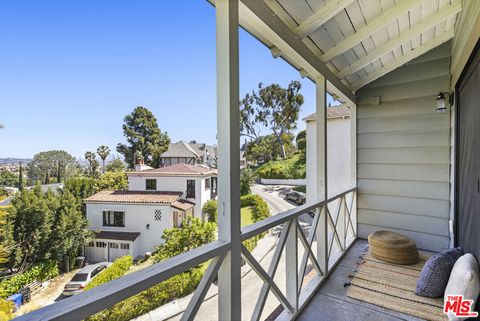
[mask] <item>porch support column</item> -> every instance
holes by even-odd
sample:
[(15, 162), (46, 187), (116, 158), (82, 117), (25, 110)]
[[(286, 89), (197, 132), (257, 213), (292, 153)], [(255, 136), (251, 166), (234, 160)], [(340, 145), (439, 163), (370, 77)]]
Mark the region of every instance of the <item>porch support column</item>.
[[(316, 156), (314, 160), (316, 168), (316, 196), (317, 201), (328, 199), (327, 188), (327, 115), (326, 108), (327, 104), (326, 99), (327, 87), (326, 78), (316, 78), (316, 119), (315, 123), (316, 129), (316, 135), (315, 139), (316, 145)], [(317, 215), (321, 214), (321, 215), (316, 232), (317, 248), (317, 258), (324, 275), (327, 275), (328, 271), (328, 237), (327, 204), (325, 204)]]
[(216, 48), (217, 74), (217, 119), (218, 155), (218, 239), (231, 244), (231, 249), (225, 258), (218, 274), (219, 302), (219, 320), (241, 321), (241, 242), (240, 219), (240, 141), (239, 118), (239, 81), (238, 28), (239, 0), (216, 0), (216, 35), (217, 39)]

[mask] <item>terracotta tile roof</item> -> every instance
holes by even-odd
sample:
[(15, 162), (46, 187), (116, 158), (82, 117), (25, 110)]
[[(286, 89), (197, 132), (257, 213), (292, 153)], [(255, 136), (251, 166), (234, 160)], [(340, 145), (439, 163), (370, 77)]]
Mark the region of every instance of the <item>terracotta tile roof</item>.
[(181, 196), (182, 192), (149, 191), (148, 191), (102, 191), (84, 200), (88, 203), (90, 202), (94, 203), (95, 202), (108, 202), (131, 203), (154, 203), (171, 204), (177, 201)]
[(218, 170), (201, 165), (194, 165), (182, 163), (172, 165), (155, 169), (140, 171), (127, 172), (127, 175), (157, 176), (200, 176), (212, 174), (216, 175)]
[(97, 231), (95, 232), (94, 232), (96, 240), (97, 239), (101, 239), (118, 240), (131, 241), (135, 241), (141, 233), (137, 232), (130, 232), (110, 231)]
[[(351, 117), (350, 116), (350, 109), (348, 106), (344, 105), (339, 105), (337, 106), (328, 107), (327, 110), (327, 119)], [(302, 119), (305, 121), (314, 121), (315, 119), (315, 113), (314, 113)]]
[(179, 200), (175, 202), (170, 206), (179, 209), (183, 211), (186, 211), (195, 206), (195, 204), (191, 202), (184, 200)]

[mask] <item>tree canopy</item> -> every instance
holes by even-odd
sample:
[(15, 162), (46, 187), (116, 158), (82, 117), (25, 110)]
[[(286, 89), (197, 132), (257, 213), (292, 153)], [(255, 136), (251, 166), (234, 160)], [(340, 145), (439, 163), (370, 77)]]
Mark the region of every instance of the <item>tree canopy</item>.
[(18, 187), (19, 181), (19, 175), (15, 173), (6, 170), (4, 171), (0, 171), (0, 186)]
[(44, 194), (38, 185), (32, 190), (24, 190), (14, 198), (6, 216), (5, 232), (6, 244), (10, 247), (9, 265), (22, 271), (36, 262), (67, 255), (71, 257), (78, 255), (81, 249), (91, 234), (87, 229), (88, 223), (82, 212), (81, 207), (74, 195), (67, 190), (54, 192), (50, 190)]
[(300, 110), (304, 100), (303, 95), (300, 94), (301, 84), (299, 81), (292, 81), (285, 89), (277, 84), (271, 84), (265, 88), (261, 82), (258, 86), (258, 91), (246, 94), (240, 103), (240, 127), (242, 134), (256, 140), (260, 137), (260, 131), (257, 126), (260, 125), (269, 130), (274, 136), (280, 145), (282, 158), (287, 159), (287, 154), (285, 149), (284, 134), (288, 134), (296, 128)]
[(123, 131), (127, 141), (127, 144), (117, 144), (117, 152), (123, 155), (126, 163), (132, 168), (135, 166), (135, 157), (139, 151), (144, 157), (145, 164), (154, 167), (159, 167), (160, 163), (160, 155), (167, 150), (170, 143), (170, 139), (167, 132), (162, 132), (159, 127), (156, 119), (152, 112), (146, 108), (140, 106), (135, 108), (133, 112), (124, 118)]
[(126, 169), (126, 164), (118, 157), (114, 157), (113, 159), (106, 164), (105, 168), (107, 172), (114, 172), (119, 171), (124, 172)]
[(33, 160), (27, 164), (27, 174), (30, 184), (34, 184), (36, 182), (40, 182), (43, 184), (47, 184), (52, 182), (63, 182), (67, 178), (73, 176), (78, 170), (78, 164), (74, 157), (67, 152), (62, 150), (49, 150), (51, 151), (46, 151), (35, 154)]
[(215, 239), (216, 224), (208, 221), (204, 222), (197, 218), (188, 217), (183, 222), (181, 228), (173, 228), (164, 230), (162, 237), (165, 242), (156, 248), (156, 252), (153, 258), (157, 261), (162, 261), (183, 253), (203, 245), (214, 241)]

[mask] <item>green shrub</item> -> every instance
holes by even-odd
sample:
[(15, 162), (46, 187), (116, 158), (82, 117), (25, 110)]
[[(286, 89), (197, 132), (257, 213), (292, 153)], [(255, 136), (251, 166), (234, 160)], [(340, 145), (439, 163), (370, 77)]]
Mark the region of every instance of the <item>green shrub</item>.
[(13, 302), (8, 301), (1, 299), (0, 300), (0, 321), (7, 321), (12, 319), (13, 317), (13, 312), (14, 306)]
[(259, 196), (257, 195), (250, 194), (241, 197), (241, 207), (245, 207), (248, 206), (252, 207), (252, 219), (254, 223), (255, 223), (264, 219), (270, 216), (270, 210), (267, 203)]
[(51, 279), (59, 275), (59, 271), (56, 260), (50, 260), (48, 261), (42, 262), (35, 265), (23, 272), (15, 275), (11, 277), (0, 282), (0, 298), (5, 299), (11, 295), (16, 293), (21, 289), (27, 285), (35, 281), (43, 281)]
[(256, 171), (260, 178), (269, 179), (302, 179), (306, 177), (306, 167), (305, 160), (300, 152), (289, 159), (277, 161), (272, 161), (259, 167)]
[(251, 193), (251, 187), (255, 182), (257, 178), (257, 174), (252, 170), (248, 168), (244, 168), (241, 172), (240, 177), (240, 192), (242, 196), (246, 195)]
[(217, 201), (213, 199), (212, 199), (210, 200), (209, 200), (204, 204), (202, 208), (202, 213), (205, 220), (206, 218), (209, 222), (216, 223), (217, 223), (218, 218)]
[(98, 276), (94, 278), (92, 282), (85, 287), (85, 291), (95, 287), (105, 283), (109, 282), (122, 276), (127, 272), (132, 264), (133, 260), (131, 256), (124, 256), (115, 260), (112, 265), (111, 265), (98, 274)]
[(189, 271), (176, 275), (169, 279), (155, 286), (117, 304), (110, 308), (96, 314), (86, 319), (86, 321), (126, 321), (145, 314), (154, 309), (169, 302), (174, 299), (183, 297), (193, 292), (198, 285), (204, 273), (201, 268), (196, 268)]
[[(267, 203), (261, 197), (257, 195), (250, 194), (241, 197), (241, 207), (247, 207), (247, 206), (252, 208), (252, 219), (253, 223), (258, 222), (270, 216), (270, 210)], [(261, 234), (251, 238), (243, 241), (243, 245), (251, 252), (256, 246), (258, 241), (265, 236), (266, 233), (261, 233)]]

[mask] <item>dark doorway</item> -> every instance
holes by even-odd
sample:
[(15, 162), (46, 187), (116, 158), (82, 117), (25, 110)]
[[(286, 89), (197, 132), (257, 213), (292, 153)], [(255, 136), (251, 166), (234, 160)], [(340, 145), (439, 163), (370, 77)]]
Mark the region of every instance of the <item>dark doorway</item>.
[(456, 149), (456, 211), (455, 240), (456, 245), (461, 246), (467, 251), (475, 255), (477, 259), (480, 259), (480, 57), (479, 44), (477, 44), (473, 54), (465, 68), (459, 81), (456, 87), (456, 118), (457, 122)]

